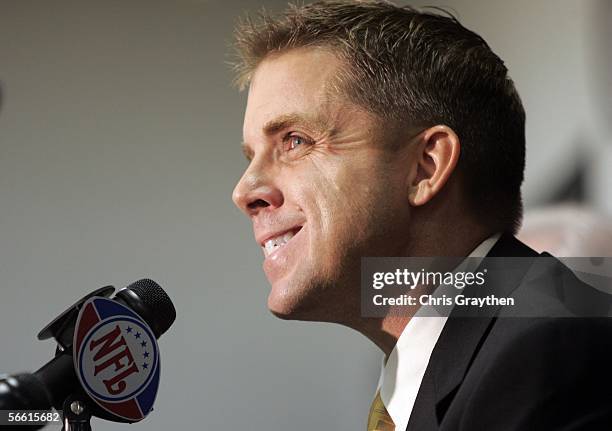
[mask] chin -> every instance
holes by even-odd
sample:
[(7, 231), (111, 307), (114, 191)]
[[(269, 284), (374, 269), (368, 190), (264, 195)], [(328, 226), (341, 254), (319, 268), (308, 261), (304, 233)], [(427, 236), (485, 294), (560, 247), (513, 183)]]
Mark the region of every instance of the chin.
[(343, 289), (342, 283), (316, 283), (311, 279), (310, 282), (302, 285), (273, 285), (269, 295), (267, 303), (269, 311), (276, 317), (283, 320), (294, 320), (316, 322), (338, 323), (343, 324), (351, 319), (352, 315), (360, 315), (359, 302), (346, 301), (346, 296), (350, 295), (355, 298), (360, 298), (359, 292), (352, 292), (347, 289)]
[(268, 297), (267, 305), (270, 312), (277, 317), (284, 320), (299, 320), (302, 307), (299, 300), (294, 297), (296, 296), (285, 290), (282, 293), (276, 292), (274, 286)]
[(268, 298), (267, 305), (270, 312), (277, 317), (284, 320), (301, 320), (316, 321), (325, 320), (322, 315), (323, 314), (322, 305), (314, 299), (320, 296), (316, 293), (318, 289), (313, 286), (309, 286), (289, 285), (285, 283), (281, 285), (273, 285)]

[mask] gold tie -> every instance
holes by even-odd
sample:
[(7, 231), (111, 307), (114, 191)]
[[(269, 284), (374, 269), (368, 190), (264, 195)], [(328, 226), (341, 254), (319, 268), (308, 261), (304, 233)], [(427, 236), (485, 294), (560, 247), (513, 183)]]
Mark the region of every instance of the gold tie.
[(372, 403), (369, 414), (367, 431), (395, 431), (395, 425), (392, 419), (387, 411), (383, 402), (380, 396), (380, 391), (378, 391), (375, 398)]

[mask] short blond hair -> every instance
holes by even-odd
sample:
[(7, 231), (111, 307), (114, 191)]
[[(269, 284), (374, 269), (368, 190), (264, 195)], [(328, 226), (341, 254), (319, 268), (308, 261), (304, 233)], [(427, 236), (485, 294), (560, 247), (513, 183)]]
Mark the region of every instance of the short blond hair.
[(297, 48), (312, 47), (330, 48), (347, 66), (337, 74), (335, 85), (348, 99), (385, 119), (412, 127), (428, 127), (442, 123), (452, 128), (461, 139), (461, 153), (458, 168), (463, 174), (466, 197), (478, 218), (495, 229), (516, 232), (522, 215), (521, 187), (525, 161), (525, 114), (521, 101), (502, 61), (480, 36), (462, 26), (454, 16), (439, 9), (423, 11), (407, 6), (396, 6), (388, 1), (320, 1), (302, 6), (290, 5), (282, 15), (274, 16), (262, 12), (258, 19), (246, 18), (238, 25), (234, 37), (237, 56), (235, 67), (237, 84), (242, 88), (246, 87), (259, 63), (269, 55)]

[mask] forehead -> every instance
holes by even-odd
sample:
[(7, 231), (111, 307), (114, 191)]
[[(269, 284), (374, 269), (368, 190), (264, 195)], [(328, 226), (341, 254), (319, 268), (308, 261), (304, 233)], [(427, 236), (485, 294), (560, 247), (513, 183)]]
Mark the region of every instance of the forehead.
[(318, 48), (299, 48), (268, 57), (261, 62), (255, 71), (250, 85), (247, 105), (244, 122), (244, 131), (245, 139), (257, 131), (265, 124), (285, 115), (301, 114), (305, 116), (314, 117), (325, 115), (325, 111), (330, 108), (330, 87), (338, 73), (342, 63), (337, 57), (326, 49)]

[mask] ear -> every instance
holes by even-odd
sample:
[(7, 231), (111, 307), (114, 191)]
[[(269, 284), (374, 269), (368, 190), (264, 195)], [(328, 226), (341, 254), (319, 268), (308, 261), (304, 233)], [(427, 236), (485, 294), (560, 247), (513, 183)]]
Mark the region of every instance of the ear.
[(427, 129), (419, 134), (413, 155), (415, 158), (409, 186), (409, 200), (411, 205), (418, 206), (426, 204), (440, 191), (449, 179), (459, 160), (460, 148), (459, 138), (451, 128), (443, 125), (439, 125)]

